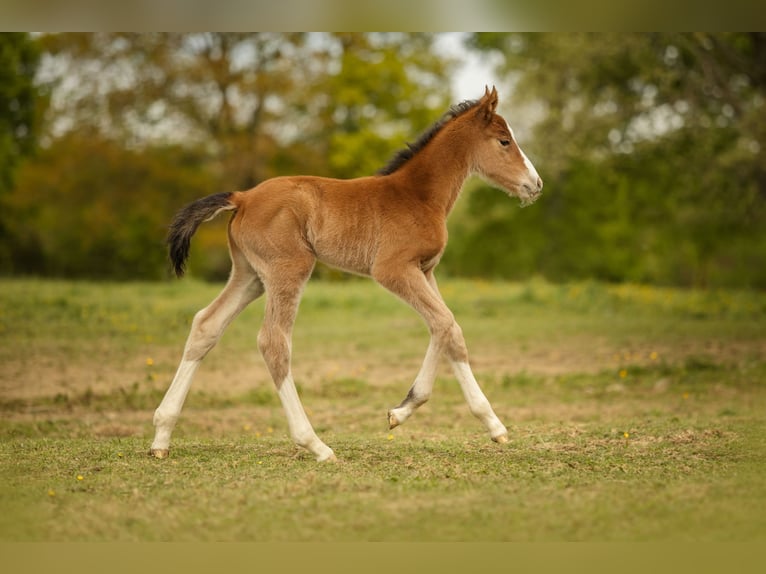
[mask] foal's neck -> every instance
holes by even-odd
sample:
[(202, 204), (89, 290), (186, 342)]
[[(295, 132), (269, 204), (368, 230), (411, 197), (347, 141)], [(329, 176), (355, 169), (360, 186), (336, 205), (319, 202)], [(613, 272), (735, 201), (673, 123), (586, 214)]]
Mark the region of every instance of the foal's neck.
[(392, 175), (400, 179), (402, 186), (408, 188), (416, 196), (438, 211), (443, 211), (445, 217), (450, 213), (457, 199), (463, 184), (471, 172), (470, 145), (458, 130), (452, 129), (447, 127), (422, 149), (415, 154), (403, 167)]

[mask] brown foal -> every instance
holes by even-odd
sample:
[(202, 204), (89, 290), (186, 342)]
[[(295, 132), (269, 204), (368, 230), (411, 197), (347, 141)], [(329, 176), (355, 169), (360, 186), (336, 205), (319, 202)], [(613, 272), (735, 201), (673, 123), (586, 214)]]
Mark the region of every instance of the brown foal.
[(494, 442), (507, 442), (507, 433), (473, 376), (462, 332), (440, 294), (433, 274), (447, 243), (446, 220), (468, 175), (477, 174), (527, 205), (539, 197), (543, 184), (535, 169), (519, 147), (506, 121), (496, 111), (498, 100), (496, 89), (486, 89), (483, 98), (454, 106), (415, 143), (395, 156), (389, 165), (373, 176), (349, 180), (304, 176), (273, 178), (246, 192), (219, 193), (196, 201), (179, 211), (171, 225), (168, 239), (171, 259), (178, 277), (183, 274), (192, 235), (200, 224), (223, 211), (235, 211), (227, 231), (232, 262), (230, 278), (218, 298), (195, 315), (177, 373), (154, 416), (156, 433), (150, 452), (159, 459), (168, 456), (170, 439), (197, 367), (236, 315), (261, 294), (268, 292), (263, 323), (257, 343), (273, 379), (286, 414), (292, 439), (321, 460), (335, 460), (334, 453), (315, 433), (300, 402), (291, 373), (291, 334), (302, 292), (317, 260), (353, 273), (369, 276), (413, 307), (427, 323), (431, 337), (423, 364), (403, 402), (387, 413), (390, 428), (402, 424), (431, 394), (440, 355), (447, 355), (472, 413), (483, 422)]

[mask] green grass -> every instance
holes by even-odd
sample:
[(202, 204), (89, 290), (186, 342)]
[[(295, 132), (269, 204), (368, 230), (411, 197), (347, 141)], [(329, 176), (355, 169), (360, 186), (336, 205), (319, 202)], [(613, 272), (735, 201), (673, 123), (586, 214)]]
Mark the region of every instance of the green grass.
[(427, 333), (418, 317), (399, 301), (369, 282), (313, 283), (307, 288), (294, 335), (294, 371), (303, 401), (318, 433), (337, 452), (339, 464), (319, 464), (289, 441), (284, 417), (255, 344), (264, 302), (258, 300), (238, 318), (202, 366), (174, 436), (169, 460), (148, 458), (152, 413), (172, 376), (193, 314), (217, 294), (220, 287), (189, 281), (160, 284), (110, 284), (4, 279), (0, 286), (0, 540), (7, 541), (427, 541), (659, 541), (754, 541), (766, 538), (766, 295), (748, 292), (703, 292), (592, 283), (567, 284), (442, 281), (441, 288), (465, 333), (477, 377), (511, 434), (510, 445), (494, 445), (469, 412), (447, 366), (443, 364), (432, 399), (403, 426), (388, 432), (384, 413), (404, 397), (426, 349)]

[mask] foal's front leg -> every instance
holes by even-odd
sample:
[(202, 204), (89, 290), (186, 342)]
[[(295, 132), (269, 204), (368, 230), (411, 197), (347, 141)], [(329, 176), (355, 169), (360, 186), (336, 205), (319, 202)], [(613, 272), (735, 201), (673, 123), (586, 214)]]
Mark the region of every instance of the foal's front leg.
[[(430, 399), (437, 372), (441, 351), (438, 345), (432, 337), (429, 344), (423, 363), (419, 372), (405, 399), (395, 408), (391, 409), (388, 413), (389, 428), (392, 429), (404, 423), (414, 412), (418, 408)], [(435, 295), (441, 298), (433, 271), (429, 270), (425, 274), (428, 283)]]
[(418, 408), (430, 399), (437, 372), (438, 363), (440, 356), (440, 348), (432, 338), (429, 344), (423, 363), (417, 376), (406, 397), (399, 405), (388, 412), (388, 418), (389, 428), (392, 429), (404, 423), (414, 412)]
[(424, 362), (418, 375), (406, 398), (399, 406), (388, 412), (388, 420), (391, 429), (405, 421), (415, 409), (427, 401), (431, 394), (435, 378), (439, 355), (443, 352), (447, 355), (470, 410), (485, 426), (494, 442), (503, 443), (508, 441), (506, 428), (495, 414), (488, 400), (477, 383), (469, 364), (467, 350), (461, 330), (439, 293), (432, 272), (423, 273), (417, 268), (408, 268), (402, 272), (393, 267), (380, 270), (376, 277), (379, 282), (406, 301), (423, 316), (431, 332), (431, 338)]

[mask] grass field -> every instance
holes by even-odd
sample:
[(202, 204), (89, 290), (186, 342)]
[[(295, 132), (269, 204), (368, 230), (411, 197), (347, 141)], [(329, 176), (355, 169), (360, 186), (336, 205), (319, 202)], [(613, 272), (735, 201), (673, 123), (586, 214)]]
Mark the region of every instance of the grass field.
[(562, 541), (757, 541), (766, 537), (766, 294), (728, 291), (704, 292), (592, 283), (567, 284), (442, 281), (442, 292), (464, 330), (476, 376), (511, 435), (509, 445), (493, 444), (467, 408), (447, 365), (442, 365), (432, 400), (399, 429), (387, 430), (385, 413), (404, 397), (421, 362), (429, 338), (421, 321), (409, 308), (368, 281), (309, 284), (295, 329), (293, 370), (303, 401), (318, 433), (338, 454), (339, 464), (319, 464), (290, 443), (282, 410), (255, 343), (264, 301), (247, 308), (202, 365), (175, 434), (169, 460), (156, 460), (146, 456), (152, 436), (151, 416), (175, 370), (192, 317), (221, 287), (192, 281), (152, 284), (110, 284), (2, 279), (0, 299), (0, 541)]

